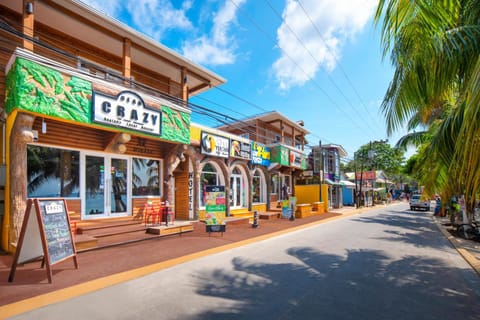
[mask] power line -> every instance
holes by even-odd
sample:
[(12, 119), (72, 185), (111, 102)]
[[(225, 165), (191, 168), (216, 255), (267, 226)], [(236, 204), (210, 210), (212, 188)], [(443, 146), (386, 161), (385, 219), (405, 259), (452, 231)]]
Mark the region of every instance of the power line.
[(292, 63), (317, 87), (328, 99), (333, 105), (337, 107), (338, 110), (344, 113), (346, 117), (350, 119), (352, 123), (356, 125), (360, 130), (364, 129), (351, 117), (349, 113), (344, 110), (318, 83), (316, 80), (309, 76), (307, 72), (288, 54), (285, 50), (278, 45), (276, 41), (271, 38), (256, 22), (236, 4), (234, 0), (230, 0), (237, 8), (238, 10), (242, 11), (249, 21), (261, 32), (275, 45), (279, 47), (279, 48), (285, 56), (289, 58)]
[[(338, 65), (339, 69), (346, 79), (352, 89), (361, 103), (365, 110), (372, 119), (373, 117), (357, 90), (353, 84), (350, 78), (344, 70), (343, 66), (339, 60), (336, 60), (336, 61)], [(322, 41), (327, 49), (331, 52), (333, 52), (333, 51), (329, 44), (326, 42), (317, 26), (308, 13), (307, 9), (306, 11), (301, 1), (302, 0), (297, 0), (302, 10), (307, 17), (314, 28), (319, 37)], [(376, 122), (374, 122), (377, 126), (377, 128), (381, 129)], [(334, 57), (335, 59), (335, 55), (331, 55)]]

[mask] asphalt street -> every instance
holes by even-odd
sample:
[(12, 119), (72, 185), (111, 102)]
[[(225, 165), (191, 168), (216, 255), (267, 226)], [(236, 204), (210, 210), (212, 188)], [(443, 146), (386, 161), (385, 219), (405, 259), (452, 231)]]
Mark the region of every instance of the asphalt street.
[(11, 319), (149, 319), (397, 319), (480, 319), (480, 282), (477, 275), (440, 232), (428, 213), (409, 211), (406, 204), (383, 207), (358, 215), (349, 216), (187, 262), (129, 281), (19, 315)]

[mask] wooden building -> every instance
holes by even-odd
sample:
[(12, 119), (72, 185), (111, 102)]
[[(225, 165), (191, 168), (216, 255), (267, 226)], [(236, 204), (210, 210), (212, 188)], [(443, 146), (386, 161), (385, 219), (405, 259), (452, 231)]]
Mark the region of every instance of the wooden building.
[[(275, 111), (258, 115), (241, 121), (218, 127), (217, 129), (250, 139), (256, 145), (255, 149), (262, 150), (267, 150), (270, 156), (268, 167), (264, 167), (259, 163), (252, 163), (253, 169), (257, 168), (263, 172), (267, 197), (266, 198), (267, 208), (273, 207), (277, 207), (278, 201), (288, 199), (290, 196), (295, 194), (295, 177), (299, 176), (307, 168), (306, 164), (307, 156), (304, 150), (307, 142), (305, 136), (310, 132), (304, 126), (303, 121), (294, 122), (279, 112)], [(260, 190), (264, 188), (260, 186)]]
[(3, 0), (0, 4), (0, 114), (4, 129), (1, 138), (2, 165), (0, 184), (4, 191), (4, 208), (2, 218), (2, 248), (10, 252), (18, 236), (28, 197), (61, 197), (67, 200), (69, 208), (83, 220), (140, 215), (145, 202), (155, 198), (174, 204), (178, 219), (192, 219), (198, 216), (198, 203), (189, 200), (190, 188), (189, 179), (194, 179), (189, 171), (195, 154), (190, 148), (190, 112), (188, 98), (225, 82), (221, 77), (191, 62), (155, 41), (77, 1), (57, 0)]

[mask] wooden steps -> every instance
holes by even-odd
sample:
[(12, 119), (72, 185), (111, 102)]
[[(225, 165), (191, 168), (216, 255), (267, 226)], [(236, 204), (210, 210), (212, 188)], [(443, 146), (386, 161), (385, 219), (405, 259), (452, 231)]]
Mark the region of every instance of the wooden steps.
[(277, 211), (275, 212), (265, 212), (259, 213), (259, 219), (266, 220), (280, 219), (281, 217), (281, 212)]
[(156, 225), (146, 226), (143, 222), (131, 217), (124, 217), (117, 219), (108, 219), (81, 221), (77, 221), (77, 229), (74, 238), (75, 244), (77, 251), (85, 251), (135, 242), (156, 238), (160, 236), (164, 236), (183, 233), (193, 231), (193, 226), (191, 222), (187, 221), (175, 221), (175, 223), (167, 226), (163, 225)]

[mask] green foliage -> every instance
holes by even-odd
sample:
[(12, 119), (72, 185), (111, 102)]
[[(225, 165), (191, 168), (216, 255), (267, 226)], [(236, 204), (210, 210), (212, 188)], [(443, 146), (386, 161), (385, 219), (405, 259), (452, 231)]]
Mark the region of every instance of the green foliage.
[(445, 199), (452, 195), (464, 194), (467, 205), (467, 211), (471, 212), (480, 188), (480, 145), (479, 141), (480, 131), (479, 119), (480, 87), (480, 0), (447, 0), (441, 1), (419, 0), (415, 1), (401, 0), (379, 0), (375, 20), (381, 26), (384, 55), (390, 54), (392, 64), (395, 68), (394, 76), (383, 100), (382, 109), (385, 116), (389, 133), (406, 125), (412, 131), (421, 125), (424, 131), (401, 140), (398, 145), (404, 146), (411, 142), (417, 146), (418, 155), (411, 171), (425, 188), (427, 193), (441, 193)]
[[(355, 158), (357, 162), (357, 166), (363, 165), (365, 170), (383, 170), (388, 177), (393, 176), (400, 173), (404, 160), (404, 152), (402, 149), (392, 148), (386, 141), (376, 141), (361, 146), (355, 153)], [(370, 153), (372, 157), (368, 157)]]

